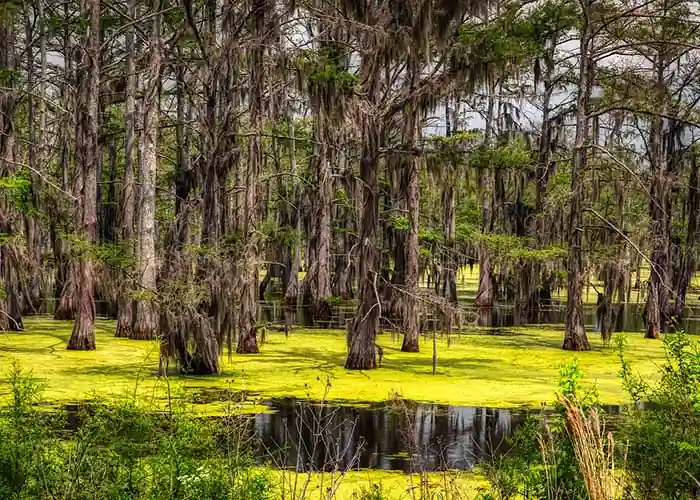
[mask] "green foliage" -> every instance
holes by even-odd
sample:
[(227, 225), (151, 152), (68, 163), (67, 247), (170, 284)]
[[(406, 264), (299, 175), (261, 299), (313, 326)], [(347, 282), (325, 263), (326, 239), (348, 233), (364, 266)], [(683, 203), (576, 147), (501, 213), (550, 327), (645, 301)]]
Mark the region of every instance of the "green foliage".
[(410, 228), (409, 221), (408, 217), (404, 216), (396, 216), (391, 219), (391, 224), (394, 229), (398, 231), (406, 231)]
[(507, 234), (486, 233), (474, 232), (471, 237), (485, 245), (489, 250), (501, 260), (520, 260), (518, 259), (546, 262), (565, 258), (567, 254), (566, 249), (558, 245), (553, 245), (540, 248), (531, 248), (529, 238), (525, 238)]
[(474, 151), (470, 156), (470, 162), (474, 167), (482, 169), (493, 168), (521, 168), (530, 165), (532, 161), (532, 153), (523, 140), (514, 140), (495, 146), (483, 146)]
[(531, 39), (543, 41), (553, 39), (560, 35), (564, 31), (574, 28), (579, 24), (581, 17), (575, 4), (569, 1), (549, 0), (539, 4), (526, 16), (527, 22), (524, 22), (519, 25), (521, 36), (525, 36)]
[(0, 68), (0, 85), (7, 87), (13, 87), (19, 83), (21, 79), (22, 75), (21, 71), (10, 68), (2, 67), (4, 68)]
[(167, 414), (147, 411), (130, 401), (108, 405), (95, 401), (72, 416), (77, 427), (67, 434), (65, 430), (65, 414), (61, 410), (49, 417), (37, 411), (35, 406), (41, 394), (40, 387), (34, 379), (22, 373), (18, 365), (13, 364), (10, 376), (12, 399), (10, 407), (0, 414), (0, 499), (46, 499), (85, 500), (89, 499), (122, 500), (132, 499), (161, 500), (219, 499), (224, 500), (273, 499), (273, 485), (267, 474), (255, 468), (243, 441), (243, 420), (234, 417), (217, 420), (201, 420), (176, 411)]
[(356, 497), (357, 500), (383, 500), (388, 499), (384, 492), (380, 484), (372, 484), (367, 487), (362, 487)]
[(433, 147), (427, 154), (429, 159), (441, 164), (446, 161), (450, 161), (457, 165), (463, 164), (466, 157), (464, 153), (465, 147), (473, 146), (478, 141), (482, 138), (483, 134), (480, 130), (470, 130), (466, 131), (458, 131), (448, 136), (442, 135), (433, 135), (426, 138)]
[(426, 230), (422, 231), (419, 231), (419, 237), (422, 242), (427, 243), (435, 243), (441, 239), (443, 236), (436, 231), (430, 230)]
[(9, 374), (9, 381), (12, 397), (9, 408), (5, 408), (0, 415), (0, 498), (22, 498), (21, 494), (27, 489), (32, 487), (32, 478), (37, 472), (36, 464), (34, 460), (34, 450), (41, 439), (43, 432), (41, 418), (27, 418), (33, 404), (37, 402), (37, 397), (40, 392), (40, 385), (34, 378), (25, 375), (17, 362), (13, 361)]
[[(559, 396), (567, 399), (583, 409), (584, 411), (598, 404), (599, 399), (596, 387), (586, 388), (582, 385), (583, 373), (576, 358), (572, 362), (562, 367), (560, 372), (559, 389)], [(564, 410), (558, 402), (554, 405), (559, 409)]]
[(335, 89), (339, 91), (346, 91), (352, 88), (357, 84), (358, 80), (357, 76), (345, 70), (339, 63), (339, 58), (337, 53), (333, 50), (329, 48), (315, 50), (301, 50), (295, 61), (295, 66), (299, 71), (307, 76), (309, 84), (313, 86)]
[(484, 473), (491, 486), (491, 490), (481, 495), (481, 500), (526, 498), (531, 500), (570, 499), (588, 498), (585, 487), (569, 434), (566, 429), (565, 409), (559, 402), (559, 397), (565, 397), (584, 411), (598, 404), (596, 388), (588, 389), (582, 385), (583, 374), (576, 359), (560, 370), (559, 393), (555, 405), (558, 414), (546, 420), (544, 426), (535, 418), (529, 418), (510, 440), (511, 450), (505, 456), (495, 458), (493, 462), (485, 466)]
[(697, 498), (698, 484), (696, 478), (700, 478), (700, 344), (684, 334), (667, 334), (663, 341), (666, 354), (666, 363), (660, 367), (660, 381), (653, 385), (634, 374), (624, 355), (625, 344), (618, 340), (618, 350), (622, 365), (621, 373), (625, 386), (637, 404), (629, 412), (620, 431), (618, 441), (627, 443), (627, 471), (640, 498), (657, 499), (682, 499)]
[(117, 244), (105, 243), (92, 245), (92, 251), (96, 260), (114, 268), (123, 269), (129, 269), (135, 267), (135, 257), (129, 247), (132, 242), (122, 242)]
[(536, 27), (529, 19), (516, 9), (507, 9), (504, 13), (492, 22), (486, 24), (466, 23), (461, 27), (459, 38), (460, 48), (470, 57), (482, 64), (494, 64), (499, 65), (520, 63), (537, 54), (542, 50), (542, 40), (538, 35)]
[(338, 307), (342, 302), (342, 298), (337, 296), (332, 296), (334, 297), (329, 297), (326, 301), (329, 306), (334, 307)]
[(13, 207), (23, 213), (29, 215), (39, 215), (31, 201), (32, 185), (28, 169), (22, 169), (10, 176), (0, 177), (0, 195), (5, 195)]

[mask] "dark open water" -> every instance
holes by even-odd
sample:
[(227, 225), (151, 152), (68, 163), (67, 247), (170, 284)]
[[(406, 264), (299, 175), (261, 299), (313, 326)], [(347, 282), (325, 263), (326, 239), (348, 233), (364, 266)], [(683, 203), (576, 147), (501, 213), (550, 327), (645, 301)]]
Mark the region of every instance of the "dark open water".
[[(302, 471), (341, 470), (353, 468), (391, 470), (410, 472), (429, 472), (450, 469), (469, 470), (481, 462), (508, 451), (508, 439), (530, 416), (542, 421), (553, 416), (552, 410), (536, 409), (510, 409), (429, 404), (403, 400), (399, 403), (386, 402), (361, 404), (346, 406), (289, 398), (281, 398), (266, 401), (270, 413), (240, 416), (244, 434), (253, 446), (259, 461), (272, 466)], [(79, 411), (87, 406), (74, 404), (66, 406), (66, 429), (77, 430), (85, 413)], [(609, 428), (613, 425), (622, 408), (615, 406), (602, 407)]]
[[(521, 326), (535, 326), (542, 325), (564, 327), (566, 312), (566, 303), (554, 302), (538, 311), (531, 313), (520, 311), (513, 304), (499, 304), (491, 308), (479, 310), (472, 303), (462, 302), (459, 307), (466, 313), (468, 322), (482, 326), (498, 328)], [(333, 316), (327, 321), (314, 323), (306, 307), (300, 307), (291, 309), (282, 307), (278, 301), (261, 302), (261, 322), (283, 326), (284, 322), (295, 325), (340, 328), (344, 328), (346, 320), (351, 319), (355, 312), (355, 306), (348, 304), (333, 307)], [(612, 326), (614, 332), (641, 332), (645, 330), (642, 315), (644, 305), (635, 303), (625, 304), (612, 304), (613, 309)], [(687, 309), (675, 328), (691, 334), (700, 334), (700, 308), (697, 310)], [(584, 308), (584, 317), (587, 329), (593, 332), (596, 326), (596, 306), (588, 303)], [(440, 318), (429, 315), (425, 325), (427, 329), (440, 328)], [(463, 328), (469, 328), (466, 319)], [(385, 325), (388, 329), (391, 325)]]
[[(320, 405), (291, 398), (271, 400), (268, 404), (273, 413), (255, 415), (254, 420), (255, 432), (259, 439), (259, 456), (273, 452), (275, 466), (317, 470), (332, 468), (343, 469), (350, 467), (406, 471), (435, 471), (447, 469), (469, 470), (482, 461), (508, 450), (507, 438), (526, 421), (528, 415), (541, 419), (553, 413), (540, 410), (510, 409), (440, 405), (403, 401), (400, 405), (381, 403), (358, 406), (344, 406)], [(612, 406), (603, 408), (610, 420), (620, 414), (621, 408)]]

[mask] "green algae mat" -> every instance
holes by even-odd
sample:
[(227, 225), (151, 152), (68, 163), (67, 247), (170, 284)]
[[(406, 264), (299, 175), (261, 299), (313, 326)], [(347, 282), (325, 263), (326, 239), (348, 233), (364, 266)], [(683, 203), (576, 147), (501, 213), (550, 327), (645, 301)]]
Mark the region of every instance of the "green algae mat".
[[(437, 339), (438, 362), (436, 375), (432, 375), (432, 337), (421, 340), (421, 353), (402, 353), (400, 339), (393, 340), (388, 333), (379, 336), (378, 343), (384, 347), (383, 367), (373, 371), (349, 371), (344, 369), (345, 339), (343, 331), (294, 328), (288, 338), (282, 333), (269, 333), (259, 355), (221, 355), (222, 374), (217, 376), (172, 376), (157, 378), (158, 344), (154, 341), (136, 341), (114, 338), (114, 321), (96, 321), (96, 352), (67, 351), (65, 347), (71, 331), (72, 323), (29, 317), (25, 322), (25, 332), (0, 332), (0, 362), (8, 371), (12, 359), (44, 382), (44, 400), (51, 402), (71, 402), (100, 397), (118, 397), (135, 394), (162, 404), (168, 394), (179, 400), (201, 404), (203, 411), (215, 411), (213, 407), (244, 393), (250, 399), (283, 396), (334, 400), (345, 402), (386, 400), (396, 393), (408, 399), (455, 405), (509, 407), (553, 402), (561, 368), (576, 359), (584, 375), (584, 383), (597, 386), (602, 404), (619, 404), (627, 401), (618, 376), (619, 360), (615, 348), (604, 348), (597, 334), (590, 335), (594, 350), (582, 353), (567, 352), (560, 349), (563, 333), (562, 326), (512, 329), (511, 335), (489, 335), (475, 332)], [(626, 356), (636, 372), (647, 377), (653, 377), (664, 358), (661, 341), (645, 340), (640, 333), (627, 334)], [(3, 376), (1, 392), (7, 395), (7, 385)]]

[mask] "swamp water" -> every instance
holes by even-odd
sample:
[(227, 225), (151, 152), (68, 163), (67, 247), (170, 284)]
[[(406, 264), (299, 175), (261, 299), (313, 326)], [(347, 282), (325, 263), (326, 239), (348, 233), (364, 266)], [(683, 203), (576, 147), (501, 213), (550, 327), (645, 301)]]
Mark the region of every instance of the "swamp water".
[[(479, 463), (508, 451), (507, 439), (531, 416), (541, 420), (552, 414), (551, 410), (452, 406), (408, 401), (346, 405), (308, 401), (292, 398), (283, 398), (264, 401), (270, 412), (240, 418), (247, 422), (246, 431), (260, 461), (278, 467), (299, 470), (312, 470), (357, 468), (391, 470), (410, 472), (452, 469), (469, 470)], [(563, 330), (566, 312), (565, 303), (555, 301), (533, 314), (524, 314), (513, 305), (501, 304), (486, 310), (477, 310), (471, 301), (460, 301), (460, 308), (470, 316), (470, 321), (462, 326), (466, 333), (474, 326), (489, 327), (496, 329), (529, 325)], [(259, 323), (273, 329), (281, 329), (286, 325), (344, 328), (347, 320), (353, 317), (356, 305), (348, 302), (333, 306), (332, 316), (323, 324), (314, 324), (306, 307), (283, 308), (279, 301), (262, 301), (260, 307)], [(613, 331), (643, 331), (642, 304), (613, 304)], [(700, 333), (700, 316), (690, 309), (677, 327), (689, 333)], [(596, 324), (596, 305), (588, 304), (583, 307), (587, 329), (592, 332)], [(79, 425), (78, 406), (69, 405), (67, 427), (75, 428)], [(604, 407), (609, 425), (613, 425), (621, 407)], [(426, 331), (440, 328), (440, 317), (429, 315), (426, 319)], [(210, 402), (221, 399), (219, 394), (198, 394)], [(111, 312), (98, 308), (98, 314), (109, 317)]]
[[(395, 402), (357, 404), (350, 406), (291, 398), (279, 398), (262, 402), (270, 411), (254, 415), (244, 415), (232, 423), (246, 442), (250, 443), (260, 463), (279, 468), (301, 471), (372, 469), (412, 472), (430, 472), (446, 470), (470, 470), (480, 463), (509, 450), (508, 439), (531, 416), (541, 421), (554, 415), (552, 409), (470, 407), (420, 403), (406, 400)], [(66, 405), (66, 429), (76, 430), (90, 411), (88, 403)], [(622, 410), (620, 406), (603, 406), (607, 428), (614, 427), (616, 418)]]
[[(520, 311), (512, 304), (499, 304), (493, 307), (479, 310), (470, 302), (462, 301), (459, 308), (467, 318), (462, 327), (465, 332), (473, 326), (497, 328), (504, 328), (520, 326), (535, 326), (559, 329), (563, 331), (566, 318), (566, 306), (564, 302), (553, 301), (548, 305), (535, 312)], [(344, 304), (333, 307), (333, 316), (327, 321), (314, 324), (307, 308), (302, 306), (292, 309), (282, 307), (278, 301), (260, 302), (261, 312), (260, 320), (264, 324), (271, 324), (280, 326), (285, 324), (309, 327), (318, 327), (345, 328), (346, 322), (354, 317), (355, 305)], [(643, 312), (644, 304), (634, 303), (618, 303), (612, 305), (612, 332), (644, 332)], [(676, 330), (691, 334), (700, 334), (700, 310), (687, 308), (676, 326)], [(592, 304), (584, 304), (583, 310), (586, 329), (590, 334), (596, 331), (596, 306)], [(435, 315), (429, 314), (426, 320), (426, 330), (431, 331), (435, 328), (440, 330), (442, 319)], [(385, 329), (391, 329), (391, 325), (387, 324)]]
[[(413, 472), (452, 469), (469, 470), (479, 463), (508, 450), (507, 438), (531, 416), (542, 419), (552, 415), (551, 410), (474, 407), (428, 404), (402, 400), (397, 403), (388, 402), (353, 406), (340, 406), (316, 403), (292, 398), (270, 400), (267, 404), (272, 412), (254, 416), (254, 431), (260, 442), (259, 451), (262, 456), (272, 454), (278, 467), (319, 470), (328, 468), (342, 470), (349, 467)], [(621, 412), (620, 407), (612, 406), (603, 408), (610, 421)]]

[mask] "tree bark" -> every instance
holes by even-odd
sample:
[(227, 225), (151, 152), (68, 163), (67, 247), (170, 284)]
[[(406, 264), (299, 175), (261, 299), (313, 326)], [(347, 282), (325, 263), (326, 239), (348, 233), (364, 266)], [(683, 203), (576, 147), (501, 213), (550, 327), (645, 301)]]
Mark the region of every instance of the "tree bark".
[[(479, 247), (479, 283), (475, 301), (476, 306), (482, 308), (493, 308), (494, 301), (493, 278), (493, 264), (490, 251), (485, 241), (482, 241)], [(495, 176), (495, 166), (491, 165), (485, 171), (481, 173), (482, 177), (482, 234), (490, 234), (494, 228), (494, 199), (496, 187)], [(490, 93), (489, 93), (484, 144), (487, 148), (491, 147), (491, 139), (493, 127), (495, 99), (495, 85), (490, 85)]]
[[(44, 80), (46, 73), (45, 46), (43, 10), (42, 1), (37, 1), (34, 6), (31, 2), (25, 2), (25, 12), (27, 68), (27, 87), (32, 90), (27, 93), (27, 109), (28, 133), (27, 158), (30, 169), (29, 199), (31, 210), (24, 214), (26, 233), (28, 265), (27, 276), (19, 278), (26, 282), (25, 299), (22, 304), (23, 314), (37, 314), (42, 302), (41, 271), (41, 262), (42, 244), (41, 225), (37, 215), (40, 209), (39, 205), (40, 177), (37, 173), (41, 170), (42, 150), (40, 143), (44, 142), (44, 128), (40, 122), (45, 122), (45, 88)], [(37, 100), (35, 90), (36, 86), (35, 41), (36, 34), (34, 28), (35, 24), (40, 26), (39, 40), (43, 48), (41, 81), (39, 97), (39, 119), (37, 119)], [(35, 133), (38, 125), (40, 133)]]
[[(0, 23), (0, 67), (8, 69), (6, 73), (0, 72), (0, 178), (9, 176), (15, 169), (14, 152), (14, 116), (18, 101), (18, 96), (14, 87), (14, 79), (11, 72), (15, 70), (17, 65), (16, 46), (16, 38), (12, 17)], [(12, 268), (17, 265), (12, 258), (13, 252), (10, 242), (0, 241), (0, 331), (17, 330), (22, 328), (21, 315), (17, 321), (17, 307), (16, 284), (13, 278)], [(13, 234), (13, 224), (16, 214), (9, 199), (0, 192), (0, 234)]]
[(687, 229), (685, 246), (683, 250), (683, 254), (681, 258), (680, 267), (674, 289), (675, 301), (672, 314), (678, 318), (682, 315), (685, 304), (686, 294), (691, 280), (696, 268), (696, 262), (695, 247), (698, 240), (700, 229), (698, 226), (698, 212), (700, 209), (700, 177), (698, 174), (698, 163), (695, 155), (692, 155), (691, 162), (691, 168), (688, 185), (687, 214)]
[(299, 289), (298, 276), (301, 257), (300, 253), (302, 225), (300, 210), (300, 206), (301, 200), (297, 169), (296, 156), (296, 151), (295, 128), (293, 117), (288, 114), (289, 124), (290, 150), (290, 169), (292, 177), (294, 202), (293, 206), (290, 210), (291, 216), (290, 218), (294, 225), (296, 232), (292, 248), (290, 248), (285, 271), (286, 277), (285, 281), (286, 285), (283, 291), (285, 304), (291, 304), (296, 303)]
[[(660, 116), (651, 117), (648, 143), (651, 177), (649, 208), (651, 219), (651, 232), (652, 246), (651, 265), (646, 306), (645, 325), (645, 338), (658, 339), (665, 330), (670, 308), (669, 293), (670, 213), (670, 203), (669, 199), (670, 181), (668, 177), (669, 161), (668, 138), (664, 132), (668, 121)], [(667, 66), (663, 47), (655, 59), (656, 80), (655, 85), (656, 95), (662, 108), (661, 115), (666, 114), (665, 105), (667, 97), (666, 72)]]
[[(66, 253), (66, 243), (60, 236), (60, 229), (63, 223), (63, 215), (60, 201), (56, 200), (52, 205), (50, 216), (50, 234), (52, 243), (55, 271), (54, 298), (60, 299), (64, 285), (67, 279), (69, 262)], [(69, 172), (69, 164), (71, 153), (71, 147), (69, 133), (70, 113), (63, 111), (63, 126), (60, 133), (61, 139), (60, 169), (62, 190), (67, 193), (70, 189)], [(66, 27), (64, 36), (63, 53), (66, 54), (64, 62), (64, 80), (60, 85), (61, 102), (68, 109), (69, 82), (71, 71), (71, 60), (68, 56), (70, 48), (70, 36)], [(67, 4), (63, 9), (68, 9)]]
[[(158, 328), (158, 315), (155, 297), (157, 273), (156, 236), (155, 218), (156, 214), (156, 196), (157, 145), (159, 122), (159, 99), (161, 60), (160, 33), (160, 16), (155, 14), (153, 21), (148, 72), (144, 87), (145, 92), (142, 101), (142, 110), (140, 114), (143, 118), (143, 125), (141, 137), (140, 182), (139, 204), (138, 257), (139, 291), (140, 297), (135, 304), (135, 314), (130, 338), (144, 340), (155, 338)], [(155, 1), (154, 12), (160, 12), (160, 1)]]
[(417, 297), (419, 274), (419, 232), (418, 228), (419, 220), (420, 196), (418, 184), (418, 166), (415, 157), (408, 160), (406, 175), (408, 179), (407, 205), (409, 220), (409, 231), (407, 239), (406, 266), (406, 295), (404, 299), (404, 325), (405, 333), (401, 351), (406, 352), (419, 352), (419, 306)]
[(360, 168), (360, 173), (362, 184), (362, 214), (360, 226), (360, 302), (353, 321), (348, 346), (348, 353), (345, 365), (346, 369), (373, 369), (377, 367), (375, 345), (376, 333), (380, 316), (381, 305), (377, 287), (378, 276), (377, 227), (379, 223), (378, 188), (378, 164), (379, 132), (371, 117), (367, 117), (364, 129), (364, 142)]
[[(125, 111), (125, 139), (124, 178), (122, 190), (121, 209), (121, 243), (127, 257), (133, 254), (133, 240), (135, 209), (135, 180), (133, 160), (134, 154), (133, 147), (135, 124), (135, 105), (136, 83), (135, 52), (135, 26), (131, 25), (126, 33), (126, 70)], [(118, 315), (115, 336), (120, 337), (131, 337), (133, 320), (133, 302), (131, 298), (131, 290), (124, 279), (118, 290)], [(130, 17), (136, 19), (136, 0), (129, 0), (128, 7)]]
[[(74, 120), (71, 112), (67, 111), (72, 105), (71, 99), (73, 86), (73, 67), (71, 31), (69, 27), (65, 27), (63, 41), (64, 67), (63, 81), (61, 85), (61, 91), (62, 103), (66, 109), (63, 113), (61, 164), (61, 185), (64, 192), (71, 190), (74, 195), (79, 196), (76, 182), (71, 186), (70, 173), (71, 151), (71, 132), (74, 128)], [(59, 236), (59, 231), (65, 223), (66, 214), (58, 208), (62, 205), (56, 203), (56, 213), (53, 218), (54, 230), (54, 252), (56, 265), (55, 286), (55, 297), (58, 301), (54, 314), (54, 319), (73, 319), (75, 307), (71, 305), (61, 305), (65, 301), (64, 291), (74, 275), (72, 255), (70, 255), (68, 243)], [(66, 3), (64, 7), (64, 17), (68, 18), (70, 11), (70, 6)], [(73, 292), (67, 295), (71, 300), (77, 295)], [(75, 288), (71, 283), (71, 292)], [(76, 210), (73, 214), (78, 215)]]
[[(244, 203), (244, 222), (243, 233), (246, 239), (244, 251), (244, 267), (242, 275), (241, 300), (239, 319), (239, 337), (237, 352), (243, 354), (254, 354), (259, 352), (257, 341), (257, 298), (259, 274), (257, 258), (258, 248), (258, 238), (255, 232), (259, 219), (259, 211), (257, 186), (263, 162), (261, 138), (263, 123), (263, 93), (265, 74), (263, 61), (265, 46), (260, 42), (249, 51), (251, 60), (249, 109), (250, 115), (251, 135), (248, 145), (248, 162), (246, 174), (246, 193)], [(258, 36), (264, 39), (266, 9), (269, 7), (268, 0), (252, 0), (252, 30)]]
[(331, 165), (329, 144), (331, 140), (330, 128), (331, 124), (327, 117), (331, 113), (332, 103), (327, 102), (328, 96), (314, 98), (314, 109), (314, 155), (312, 160), (315, 167), (316, 185), (314, 191), (312, 228), (312, 236), (311, 241), (313, 257), (311, 261), (303, 284), (304, 302), (310, 309), (313, 320), (329, 321), (328, 315), (329, 309), (328, 300), (331, 296), (330, 258), (331, 238), (331, 218), (333, 181), (331, 173)]
[[(79, 119), (78, 125), (80, 144), (78, 151), (83, 180), (81, 200), (81, 235), (89, 245), (94, 243), (96, 235), (97, 149), (98, 133), (98, 95), (100, 84), (99, 52), (100, 48), (100, 0), (85, 0), (85, 14), (90, 23), (83, 42), (84, 54), (79, 75), (80, 102), (78, 115)], [(93, 300), (94, 286), (93, 265), (89, 251), (84, 251), (79, 258), (78, 291), (78, 308), (72, 333), (68, 343), (68, 350), (95, 350), (94, 325), (95, 312)]]
[(589, 118), (588, 114), (590, 95), (592, 84), (593, 61), (591, 56), (593, 33), (589, 17), (593, 0), (582, 1), (583, 10), (583, 24), (580, 36), (580, 63), (576, 107), (576, 125), (574, 151), (571, 173), (571, 191), (568, 236), (567, 265), (567, 309), (563, 349), (578, 351), (590, 350), (590, 345), (586, 334), (583, 315), (582, 286), (584, 276), (583, 267), (582, 234), (582, 201), (584, 190), (582, 178), (587, 161), (587, 145), (589, 130)]
[[(455, 247), (456, 227), (455, 195), (454, 182), (454, 174), (451, 170), (442, 189), (443, 215), (443, 235), (446, 243), (445, 256), (443, 263), (443, 296), (449, 300), (452, 304), (457, 304), (457, 294), (456, 273), (458, 266)], [(454, 169), (451, 165), (448, 169)]]
[(185, 208), (191, 192), (196, 186), (196, 176), (192, 168), (191, 153), (190, 129), (186, 124), (192, 120), (192, 110), (187, 102), (185, 72), (185, 68), (179, 66), (176, 70), (176, 79), (177, 123), (176, 127), (177, 157), (175, 180), (175, 214), (178, 221), (178, 230), (175, 236), (175, 249), (181, 252), (186, 242), (186, 236), (188, 232), (188, 219), (185, 213)]
[[(406, 352), (419, 352), (419, 302), (417, 296), (419, 289), (419, 231), (420, 199), (418, 159), (412, 155), (404, 155), (402, 159), (403, 166), (404, 184), (406, 188), (405, 196), (408, 215), (409, 229), (406, 239), (405, 294), (403, 302), (404, 337), (401, 351)], [(418, 132), (418, 113), (410, 103), (404, 108), (405, 122), (403, 137), (406, 144), (412, 145), (416, 143)], [(410, 88), (413, 88), (418, 77), (418, 68), (414, 61), (409, 61), (409, 68)]]

